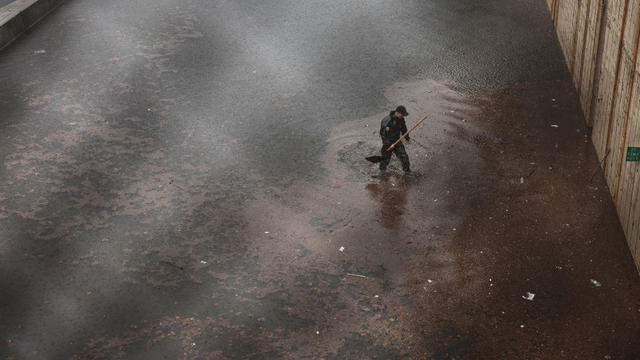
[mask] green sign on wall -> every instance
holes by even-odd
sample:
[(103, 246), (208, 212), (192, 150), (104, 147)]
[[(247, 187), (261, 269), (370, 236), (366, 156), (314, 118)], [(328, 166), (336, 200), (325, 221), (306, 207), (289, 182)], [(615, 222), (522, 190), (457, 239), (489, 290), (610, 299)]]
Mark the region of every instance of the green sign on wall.
[(640, 160), (640, 147), (628, 147), (627, 152), (626, 161), (631, 162), (639, 162)]

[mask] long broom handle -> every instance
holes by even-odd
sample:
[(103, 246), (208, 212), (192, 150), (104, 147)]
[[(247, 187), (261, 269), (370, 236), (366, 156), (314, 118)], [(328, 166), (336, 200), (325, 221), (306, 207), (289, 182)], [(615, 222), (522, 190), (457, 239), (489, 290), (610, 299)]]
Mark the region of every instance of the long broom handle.
[(427, 117), (428, 116), (424, 116), (420, 121), (416, 123), (413, 127), (404, 134), (387, 149), (386, 151), (390, 151), (392, 149), (412, 131), (422, 123)]

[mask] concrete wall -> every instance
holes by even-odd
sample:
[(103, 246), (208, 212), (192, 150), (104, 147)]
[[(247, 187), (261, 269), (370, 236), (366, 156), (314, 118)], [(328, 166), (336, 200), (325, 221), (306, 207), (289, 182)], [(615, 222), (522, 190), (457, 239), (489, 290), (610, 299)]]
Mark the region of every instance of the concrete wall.
[(640, 147), (640, 65), (638, 55), (640, 40), (640, 0), (547, 0), (565, 57), (579, 95), (587, 123), (593, 127), (592, 137), (598, 154), (603, 161), (603, 169), (633, 256), (640, 269), (640, 162), (626, 162), (627, 146)]
[(54, 9), (66, 0), (16, 0), (0, 8), (0, 50), (9, 45), (23, 33)]

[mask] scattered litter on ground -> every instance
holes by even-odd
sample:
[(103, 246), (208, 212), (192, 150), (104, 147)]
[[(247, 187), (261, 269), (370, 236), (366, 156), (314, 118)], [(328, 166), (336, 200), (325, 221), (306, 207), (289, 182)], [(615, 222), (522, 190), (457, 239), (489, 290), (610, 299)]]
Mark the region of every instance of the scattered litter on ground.
[(345, 249), (342, 245), (339, 249), (340, 252), (344, 252)]
[(598, 281), (594, 279), (590, 279), (590, 281), (594, 287), (600, 287), (601, 285), (602, 284)]
[(522, 296), (522, 298), (529, 301), (533, 301), (534, 300), (535, 294), (530, 292), (529, 293), (528, 291), (526, 296)]
[(357, 274), (348, 273), (345, 275), (356, 277), (366, 278), (368, 277), (363, 275)]
[(379, 295), (374, 295), (374, 298), (379, 298)]
[(525, 327), (522, 323), (520, 326), (520, 328), (524, 328)]
[(203, 260), (201, 260), (200, 263), (203, 264), (207, 264), (207, 261)]
[(551, 127), (555, 128), (559, 128), (559, 126), (554, 124), (552, 124)]
[(46, 53), (46, 50), (42, 49), (38, 50), (36, 50), (35, 49), (34, 54), (39, 55), (37, 54), (42, 54)]
[(523, 184), (524, 182), (524, 177), (521, 177), (520, 180), (520, 184)]
[(316, 331), (316, 334), (319, 335), (321, 333), (318, 331)]
[(174, 262), (170, 261), (161, 261), (159, 262), (176, 268), (180, 270), (184, 270), (184, 268), (183, 267), (179, 265)]
[(433, 281), (431, 279), (428, 279), (427, 281), (430, 285)]
[(269, 234), (270, 232), (269, 231), (265, 231), (264, 234)]
[(552, 98), (552, 101), (555, 102), (557, 100), (554, 98)]

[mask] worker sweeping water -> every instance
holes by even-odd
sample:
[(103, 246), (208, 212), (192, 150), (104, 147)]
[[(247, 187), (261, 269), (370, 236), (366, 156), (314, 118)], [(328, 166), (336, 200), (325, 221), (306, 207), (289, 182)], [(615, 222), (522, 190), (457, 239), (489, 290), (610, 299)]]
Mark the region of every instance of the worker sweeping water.
[(411, 130), (407, 130), (405, 119), (409, 114), (404, 106), (400, 105), (394, 110), (389, 113), (386, 117), (382, 119), (380, 127), (380, 135), (382, 142), (381, 156), (373, 156), (365, 158), (373, 163), (379, 163), (380, 175), (384, 174), (391, 159), (393, 152), (401, 162), (405, 174), (410, 174), (411, 172), (409, 157), (402, 143), (403, 138), (407, 144), (411, 144), (409, 133), (425, 120), (426, 116), (413, 126)]

